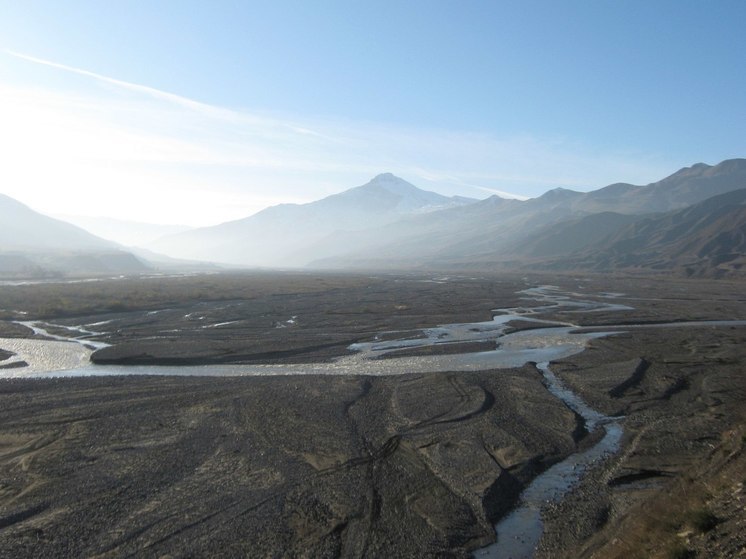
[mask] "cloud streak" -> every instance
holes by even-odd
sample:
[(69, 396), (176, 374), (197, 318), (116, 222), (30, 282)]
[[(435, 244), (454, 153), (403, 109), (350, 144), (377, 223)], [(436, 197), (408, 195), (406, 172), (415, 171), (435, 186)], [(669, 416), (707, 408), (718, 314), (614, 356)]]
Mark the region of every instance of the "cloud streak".
[[(0, 184), (7, 185), (6, 193), (49, 213), (77, 213), (171, 223), (207, 224), (244, 217), (272, 203), (310, 201), (368, 181), (376, 173), (391, 171), (420, 186), (441, 192), (479, 197), (494, 193), (519, 198), (538, 195), (552, 187), (599, 187), (616, 180), (647, 181), (660, 178), (671, 166), (636, 153), (601, 153), (561, 138), (542, 139), (529, 135), (502, 138), (462, 131), (422, 129), (387, 124), (312, 118), (282, 118), (204, 103), (183, 96), (7, 49), (4, 54), (39, 67), (41, 88), (0, 83), (0, 120), (6, 124), (0, 130), (0, 150), (10, 163), (0, 169)], [(73, 91), (49, 85), (48, 70), (53, 69), (83, 78)]]
[(158, 89), (113, 78), (90, 71), (21, 53), (5, 48), (5, 53), (18, 59), (94, 79), (94, 80), (172, 103), (187, 109), (202, 113), (208, 116), (223, 118), (236, 118), (238, 113), (203, 103), (175, 94), (163, 91)]

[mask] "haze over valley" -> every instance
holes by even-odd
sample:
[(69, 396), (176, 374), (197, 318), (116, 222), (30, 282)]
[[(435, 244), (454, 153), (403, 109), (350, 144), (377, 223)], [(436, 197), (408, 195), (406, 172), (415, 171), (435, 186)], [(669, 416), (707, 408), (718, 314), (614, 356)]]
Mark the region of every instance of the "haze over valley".
[[(205, 228), (178, 227), (174, 233), (161, 236), (156, 232), (173, 231), (175, 227), (121, 222), (112, 224), (124, 241), (152, 239), (140, 245), (108, 241), (78, 227), (40, 214), (7, 197), (2, 198), (0, 231), (3, 241), (1, 272), (6, 278), (50, 274), (154, 272), (175, 267), (203, 269), (206, 264), (225, 267), (386, 270), (453, 269), (640, 271), (666, 271), (686, 276), (717, 277), (741, 275), (744, 263), (746, 159), (731, 159), (712, 166), (700, 162), (645, 186), (617, 183), (585, 193), (559, 188), (525, 201), (494, 196), (481, 200), (455, 196), (449, 197), (423, 190), (391, 173), (379, 174), (367, 183), (314, 202), (273, 206), (245, 218)], [(87, 221), (92, 232), (101, 227), (101, 218)]]
[(0, 2), (0, 558), (212, 558), (741, 559), (746, 548), (746, 89), (744, 1), (511, 2), (428, 0), (357, 2), (140, 0)]

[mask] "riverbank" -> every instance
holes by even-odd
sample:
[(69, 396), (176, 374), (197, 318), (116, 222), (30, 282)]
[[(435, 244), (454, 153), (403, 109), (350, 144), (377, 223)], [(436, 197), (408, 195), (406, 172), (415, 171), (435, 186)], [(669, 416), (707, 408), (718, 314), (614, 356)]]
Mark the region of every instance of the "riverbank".
[(590, 350), (554, 364), (553, 369), (563, 382), (604, 413), (625, 416), (622, 450), (590, 474), (564, 501), (552, 507), (545, 520), (545, 534), (537, 557), (553, 558), (698, 557), (736, 557), (746, 543), (742, 527), (746, 519), (744, 509), (727, 505), (739, 499), (743, 489), (742, 471), (733, 466), (746, 463), (744, 450), (746, 377), (743, 373), (745, 328), (721, 327), (691, 329), (643, 330), (592, 341)]

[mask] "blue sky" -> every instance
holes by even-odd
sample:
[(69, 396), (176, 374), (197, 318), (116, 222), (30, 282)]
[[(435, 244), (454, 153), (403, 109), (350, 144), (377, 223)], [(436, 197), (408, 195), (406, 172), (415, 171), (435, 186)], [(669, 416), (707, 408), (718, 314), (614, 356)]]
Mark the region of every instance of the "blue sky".
[(617, 181), (644, 183), (656, 180), (685, 165), (746, 156), (746, 33), (746, 2), (740, 1), (470, 1), (160, 2), (0, 1), (0, 159), (0, 190), (42, 211), (203, 225), (246, 216), (272, 203), (309, 201), (368, 181), (375, 173), (391, 171), (422, 187), (445, 193), (484, 197), (494, 192), (534, 197), (557, 185), (585, 191)]

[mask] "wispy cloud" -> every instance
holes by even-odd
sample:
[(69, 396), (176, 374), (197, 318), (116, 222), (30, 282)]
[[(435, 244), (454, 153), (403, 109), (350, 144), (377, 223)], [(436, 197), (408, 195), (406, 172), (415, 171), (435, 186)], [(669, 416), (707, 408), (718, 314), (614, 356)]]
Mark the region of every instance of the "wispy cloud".
[(237, 113), (192, 100), (187, 98), (150, 87), (112, 78), (90, 71), (51, 61), (11, 50), (5, 49), (5, 53), (22, 60), (91, 78), (95, 80), (135, 92), (147, 95), (176, 104), (188, 109), (204, 113), (209, 116), (234, 118)]
[(50, 213), (76, 213), (176, 223), (204, 224), (242, 217), (273, 203), (309, 201), (365, 182), (378, 172), (391, 171), (418, 185), (445, 193), (481, 197), (492, 193), (517, 198), (537, 195), (552, 187), (598, 187), (616, 180), (638, 182), (660, 178), (669, 166), (636, 153), (602, 153), (562, 138), (541, 139), (530, 135), (506, 138), (460, 131), (423, 129), (376, 123), (313, 118), (285, 118), (204, 103), (183, 96), (7, 49), (4, 54), (40, 67), (43, 72), (54, 69), (83, 78), (73, 91), (48, 86), (32, 88), (0, 83), (0, 151), (9, 163), (0, 167), (0, 182), (5, 192)]

